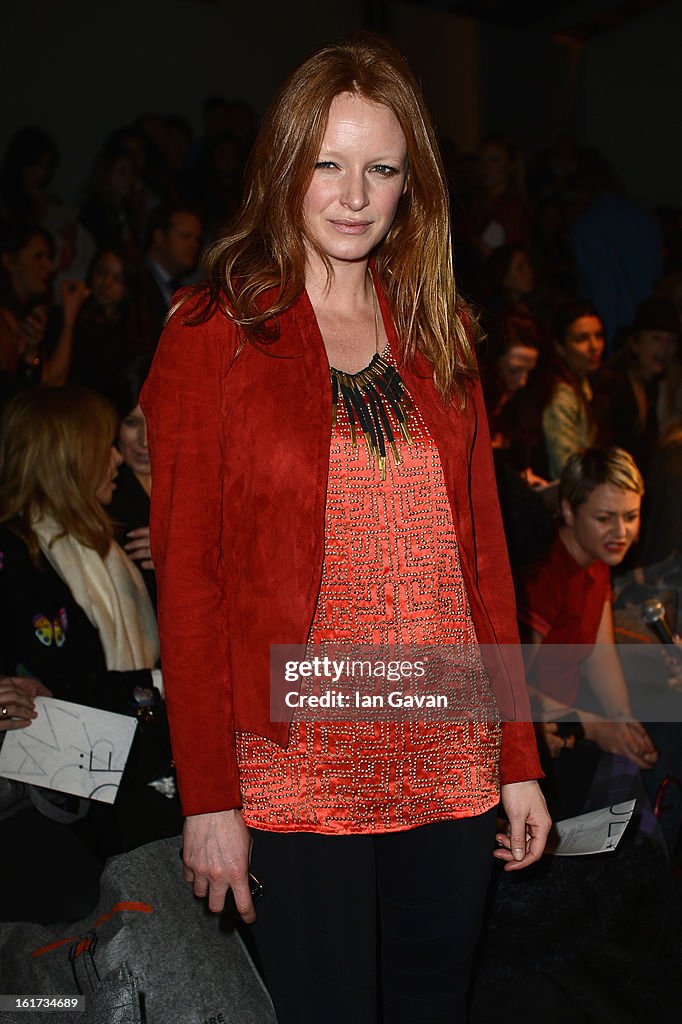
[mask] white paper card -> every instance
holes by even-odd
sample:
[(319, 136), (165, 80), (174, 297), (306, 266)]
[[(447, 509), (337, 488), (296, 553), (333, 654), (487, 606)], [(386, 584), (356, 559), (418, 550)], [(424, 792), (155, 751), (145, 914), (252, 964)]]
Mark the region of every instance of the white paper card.
[(30, 784), (108, 803), (114, 803), (137, 725), (136, 718), (51, 698), (36, 697), (35, 704), (38, 715), (27, 728), (5, 732), (0, 755), (0, 776)]
[(632, 816), (636, 801), (633, 799), (571, 818), (556, 822), (545, 852), (555, 855), (564, 856), (587, 855), (613, 851), (617, 846)]

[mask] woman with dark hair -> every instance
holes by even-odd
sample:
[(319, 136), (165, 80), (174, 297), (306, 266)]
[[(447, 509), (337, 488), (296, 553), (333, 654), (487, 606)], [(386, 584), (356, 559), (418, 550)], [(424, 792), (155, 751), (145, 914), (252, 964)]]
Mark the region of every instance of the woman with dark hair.
[(604, 328), (596, 310), (589, 302), (569, 302), (560, 307), (555, 316), (554, 329), (554, 342), (556, 357), (551, 396), (542, 413), (542, 424), (550, 479), (557, 479), (570, 455), (593, 444), (597, 438), (597, 423), (592, 408), (594, 398), (590, 376), (600, 368), (605, 343)]
[(138, 227), (133, 209), (133, 199), (139, 184), (139, 178), (131, 150), (125, 146), (124, 140), (115, 134), (105, 144), (95, 158), (88, 190), (88, 195), (80, 214), (80, 222), (90, 235), (98, 248), (123, 245), (134, 246), (137, 240), (136, 231)]
[[(518, 398), (527, 387), (532, 375), (537, 368), (540, 353), (536, 344), (522, 336), (511, 335), (499, 331), (488, 336), (483, 371), (483, 386), (491, 438), (493, 447), (508, 450), (519, 438), (515, 437), (519, 410)], [(540, 438), (540, 416), (538, 411), (533, 437), (528, 437), (529, 445)]]
[(70, 377), (70, 381), (93, 389), (115, 400), (116, 378), (131, 355), (151, 349), (152, 329), (141, 298), (142, 263), (128, 248), (112, 246), (100, 250), (93, 259), (87, 277), (90, 294), (80, 311), (76, 323)]
[(496, 249), (503, 245), (518, 245), (528, 250), (531, 243), (531, 223), (529, 210), (525, 197), (525, 189), (521, 156), (515, 143), (508, 135), (494, 134), (486, 137), (481, 141), (478, 152), (478, 173), (480, 185), (480, 193), (470, 212), (468, 230), (470, 241), (480, 261), (484, 261)]
[(117, 445), (123, 460), (119, 468), (116, 491), (109, 507), (109, 513), (115, 526), (117, 540), (133, 561), (137, 563), (155, 608), (157, 599), (156, 582), (150, 547), (149, 535), (151, 476), (146, 421), (140, 405), (140, 392), (151, 367), (152, 357), (144, 354), (135, 357), (127, 363), (116, 379), (113, 397), (120, 417)]
[(61, 289), (63, 316), (49, 323), (52, 304), (52, 283), (54, 272), (54, 243), (49, 233), (37, 225), (11, 224), (3, 227), (0, 238), (0, 372), (18, 385), (22, 382), (37, 383), (58, 386), (65, 382), (70, 367), (75, 319), (89, 291), (82, 281), (62, 280)]
[(643, 473), (647, 471), (658, 441), (668, 425), (682, 419), (682, 367), (680, 361), (680, 318), (675, 304), (667, 298), (651, 297), (640, 304), (636, 311), (632, 327), (622, 348), (611, 361), (610, 397), (613, 410), (614, 439), (632, 455)]
[[(208, 252), (208, 283), (183, 295), (169, 318), (141, 398), (149, 429), (152, 472), (152, 550), (157, 571), (163, 664), (184, 811), (184, 878), (218, 912), (230, 888), (282, 1023), (375, 1021), (380, 1001), (385, 1022), (463, 1020), (472, 959), (482, 917), (500, 794), (510, 820), (510, 833), (498, 832), (496, 856), (512, 871), (538, 861), (549, 827), (522, 679), (508, 662), (498, 674), (486, 672), (481, 645), (515, 642), (514, 605), (473, 344), (474, 322), (456, 289), (451, 260), (448, 193), (431, 120), (407, 62), (386, 41), (365, 36), (322, 48), (288, 77), (269, 109), (249, 160), (244, 201), (227, 234)], [(319, 677), (292, 691), (296, 711), (270, 707), (271, 645), (294, 644), (300, 655), (370, 649), (378, 677), (389, 649), (408, 663), (414, 644), (466, 655), (459, 696), (472, 711), (458, 720), (452, 671), (434, 672), (433, 684), (451, 693), (450, 712), (435, 719), (423, 710), (374, 721), (367, 712), (312, 715), (301, 706), (325, 681)], [(249, 860), (264, 890), (256, 919), (249, 879)]]
[(535, 288), (535, 272), (529, 253), (521, 245), (504, 245), (493, 251), (486, 261), (484, 270), (487, 282), (487, 298), (486, 305), (491, 310), (492, 318), (500, 321), (505, 333), (525, 339), (539, 349), (548, 348), (549, 341), (547, 329), (533, 312), (529, 300)]
[(41, 224), (50, 206), (57, 202), (55, 198), (48, 195), (46, 190), (52, 178), (59, 159), (58, 149), (53, 138), (43, 129), (32, 126), (25, 126), (16, 131), (11, 138), (4, 155), (0, 172), (0, 201), (3, 220), (18, 220)]

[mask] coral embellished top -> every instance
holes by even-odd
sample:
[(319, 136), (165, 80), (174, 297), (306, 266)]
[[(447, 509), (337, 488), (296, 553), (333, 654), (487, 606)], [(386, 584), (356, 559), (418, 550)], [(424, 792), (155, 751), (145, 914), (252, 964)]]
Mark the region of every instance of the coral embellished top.
[[(469, 679), (458, 678), (456, 690), (476, 695), (476, 713), (470, 721), (445, 712), (420, 718), (416, 709), (411, 715), (363, 721), (361, 709), (353, 720), (324, 722), (297, 709), (286, 748), (252, 733), (239, 733), (237, 749), (244, 819), (249, 826), (276, 831), (310, 831), (338, 834), (396, 831), (440, 820), (481, 814), (499, 802), (499, 715), (476, 644), (476, 634), (460, 566), (458, 546), (438, 451), (423, 419), (413, 407), (407, 420), (411, 442), (395, 440), (398, 464), (387, 453), (385, 480), (361, 435), (357, 444), (352, 439), (348, 411), (341, 401), (331, 441), (322, 582), (309, 640), (326, 653), (328, 643), (347, 641), (377, 649), (408, 653), (428, 645), (454, 645), (475, 655), (466, 659)], [(445, 678), (438, 683), (439, 696), (456, 701), (455, 686)], [(394, 438), (400, 435), (393, 408), (385, 401), (383, 410)]]

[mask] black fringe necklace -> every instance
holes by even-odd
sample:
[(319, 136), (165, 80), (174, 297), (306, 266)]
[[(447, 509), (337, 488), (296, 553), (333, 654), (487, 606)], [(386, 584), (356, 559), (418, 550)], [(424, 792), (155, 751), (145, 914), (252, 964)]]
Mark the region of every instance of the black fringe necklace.
[(363, 434), (371, 458), (375, 460), (382, 480), (386, 480), (386, 456), (387, 446), (391, 448), (395, 464), (400, 465), (401, 459), (389, 413), (392, 412), (400, 434), (407, 443), (411, 443), (408, 422), (412, 404), (397, 369), (379, 353), (379, 324), (376, 292), (372, 280), (375, 333), (375, 353), (367, 367), (353, 374), (346, 373), (330, 366), (332, 390), (332, 427), (336, 428), (340, 395), (349, 420), (352, 444), (357, 447), (357, 429)]

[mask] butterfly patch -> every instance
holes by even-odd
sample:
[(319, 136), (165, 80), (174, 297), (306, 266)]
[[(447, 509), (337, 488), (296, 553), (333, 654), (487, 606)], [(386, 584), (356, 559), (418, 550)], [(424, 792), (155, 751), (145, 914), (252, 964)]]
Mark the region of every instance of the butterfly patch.
[(50, 620), (46, 615), (39, 613), (33, 617), (32, 622), (36, 636), (41, 643), (45, 646), (50, 646), (54, 645), (60, 649), (64, 644), (66, 639), (66, 632), (68, 627), (67, 616), (65, 608), (60, 608), (57, 618)]

